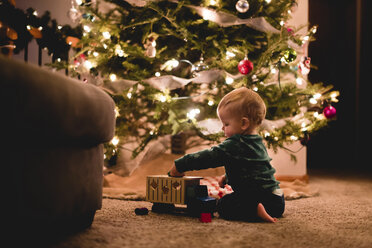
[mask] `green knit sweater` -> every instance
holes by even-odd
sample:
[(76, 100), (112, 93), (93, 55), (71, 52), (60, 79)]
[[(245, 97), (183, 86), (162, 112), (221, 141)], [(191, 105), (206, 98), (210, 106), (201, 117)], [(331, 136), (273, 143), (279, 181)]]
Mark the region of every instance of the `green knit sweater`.
[(270, 165), (271, 158), (269, 157), (261, 136), (257, 135), (234, 135), (218, 145), (205, 150), (183, 156), (175, 161), (175, 165), (178, 171), (181, 172), (211, 168), (215, 168), (223, 165), (225, 168), (227, 182), (235, 192), (241, 192), (253, 190), (259, 190), (263, 189), (272, 191), (279, 188), (279, 182), (274, 178), (275, 169)]

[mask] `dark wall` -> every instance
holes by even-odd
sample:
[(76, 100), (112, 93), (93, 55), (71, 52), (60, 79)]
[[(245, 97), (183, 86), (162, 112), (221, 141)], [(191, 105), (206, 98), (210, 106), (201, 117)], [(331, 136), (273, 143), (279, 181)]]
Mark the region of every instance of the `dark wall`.
[[(333, 122), (326, 128), (311, 137), (308, 147), (308, 168), (333, 168), (371, 170), (368, 156), (372, 151), (367, 151), (369, 140), (365, 140), (364, 135), (365, 131), (362, 127), (366, 122), (367, 111), (361, 100), (367, 94), (365, 88), (368, 82), (367, 74), (372, 65), (368, 58), (371, 54), (371, 13), (367, 13), (367, 9), (371, 10), (371, 1), (365, 0), (309, 0), (309, 21), (311, 25), (319, 25), (316, 35), (317, 40), (310, 43), (309, 52), (312, 64), (318, 67), (318, 69), (312, 69), (309, 75), (309, 80), (314, 83), (321, 82), (334, 85), (335, 89), (340, 91), (339, 103), (333, 104), (337, 111), (337, 120)], [(362, 146), (362, 142), (367, 144)]]

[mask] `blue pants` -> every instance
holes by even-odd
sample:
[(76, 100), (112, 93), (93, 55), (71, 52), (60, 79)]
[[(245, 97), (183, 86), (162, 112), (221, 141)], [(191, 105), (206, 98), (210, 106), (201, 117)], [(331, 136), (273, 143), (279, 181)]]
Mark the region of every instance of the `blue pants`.
[(262, 203), (266, 211), (270, 216), (275, 217), (281, 217), (284, 212), (285, 206), (284, 195), (280, 196), (276, 195), (269, 191), (259, 190), (261, 191), (252, 191), (241, 193), (234, 192), (230, 194), (227, 194), (218, 201), (217, 206), (217, 211), (222, 218), (232, 220), (258, 221), (259, 219), (257, 215), (257, 207), (259, 203)]

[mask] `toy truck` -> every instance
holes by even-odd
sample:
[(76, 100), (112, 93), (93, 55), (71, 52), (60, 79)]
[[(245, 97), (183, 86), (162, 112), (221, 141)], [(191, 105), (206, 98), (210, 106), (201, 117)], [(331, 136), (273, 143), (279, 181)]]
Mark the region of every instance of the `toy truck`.
[(208, 190), (206, 185), (200, 185), (200, 181), (202, 177), (187, 176), (181, 177), (170, 177), (166, 175), (154, 175), (150, 176), (147, 176), (146, 187), (146, 201), (153, 202), (152, 211), (160, 213), (172, 212), (176, 209), (174, 205), (187, 205), (186, 210), (189, 215), (197, 217), (205, 213), (210, 213), (212, 216), (216, 208), (216, 198), (210, 197), (208, 194)]

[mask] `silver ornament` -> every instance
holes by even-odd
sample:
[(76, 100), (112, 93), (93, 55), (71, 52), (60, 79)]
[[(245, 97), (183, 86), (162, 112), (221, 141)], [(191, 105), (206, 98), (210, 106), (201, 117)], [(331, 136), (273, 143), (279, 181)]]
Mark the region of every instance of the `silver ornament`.
[(238, 12), (243, 13), (247, 12), (249, 8), (249, 4), (247, 0), (239, 0), (238, 2), (237, 0), (236, 6), (235, 6)]

